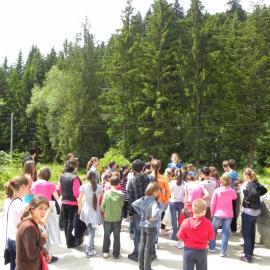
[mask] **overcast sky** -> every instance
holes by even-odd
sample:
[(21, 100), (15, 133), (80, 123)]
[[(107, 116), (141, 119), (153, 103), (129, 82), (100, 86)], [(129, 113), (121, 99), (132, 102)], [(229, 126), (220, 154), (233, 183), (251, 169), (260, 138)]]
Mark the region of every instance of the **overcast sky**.
[[(21, 49), (25, 60), (32, 45), (37, 45), (43, 54), (47, 54), (53, 46), (57, 51), (62, 49), (62, 45), (65, 39), (73, 41), (76, 34), (81, 30), (81, 26), (87, 16), (91, 25), (91, 31), (94, 35), (96, 41), (107, 41), (113, 32), (117, 29), (121, 27), (121, 16), (126, 4), (126, 0), (0, 0), (0, 35), (1, 39), (0, 46), (0, 63), (3, 62), (5, 56), (7, 56), (10, 64), (16, 61), (19, 52)], [(202, 0), (205, 9), (212, 14), (226, 10), (226, 2), (229, 0)], [(133, 0), (133, 7), (144, 15), (154, 0)], [(258, 2), (258, 0), (241, 0), (242, 6), (247, 10), (251, 10), (251, 3)], [(186, 11), (190, 6), (190, 0), (179, 0)], [(270, 6), (270, 0), (264, 0), (263, 2)], [(167, 0), (172, 3), (175, 0)]]

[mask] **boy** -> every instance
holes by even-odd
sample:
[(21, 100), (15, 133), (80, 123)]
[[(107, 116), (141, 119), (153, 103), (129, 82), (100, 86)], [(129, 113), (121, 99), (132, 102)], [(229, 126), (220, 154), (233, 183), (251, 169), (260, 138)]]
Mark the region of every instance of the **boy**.
[(120, 240), (121, 222), (121, 218), (122, 208), (124, 204), (124, 199), (122, 193), (115, 188), (120, 184), (120, 180), (118, 176), (114, 175), (110, 180), (111, 188), (105, 195), (103, 199), (101, 207), (101, 211), (104, 212), (104, 228), (103, 251), (103, 257), (106, 258), (109, 256), (110, 242), (110, 236), (112, 232), (114, 237), (113, 252), (113, 258), (118, 259), (120, 255)]
[(213, 227), (210, 221), (204, 217), (206, 212), (207, 206), (206, 202), (201, 199), (196, 199), (192, 204), (193, 216), (185, 220), (182, 224), (177, 234), (178, 239), (184, 241), (183, 264), (183, 270), (194, 270), (196, 264), (196, 270), (207, 270), (207, 251), (208, 241), (215, 239), (214, 231)]

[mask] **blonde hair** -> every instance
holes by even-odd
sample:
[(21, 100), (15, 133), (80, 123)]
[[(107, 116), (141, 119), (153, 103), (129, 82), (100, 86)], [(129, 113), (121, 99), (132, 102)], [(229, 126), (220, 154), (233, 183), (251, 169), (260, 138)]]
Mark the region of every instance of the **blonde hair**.
[(250, 168), (245, 168), (243, 172), (245, 176), (246, 175), (249, 176), (252, 181), (258, 181), (257, 176), (256, 178), (256, 173)]
[(222, 185), (227, 187), (231, 185), (231, 179), (228, 173), (224, 173), (221, 177), (221, 179)]
[(171, 157), (171, 161), (172, 161), (172, 157), (175, 155), (177, 159), (177, 163), (181, 163), (179, 162), (181, 161), (179, 155), (176, 153), (172, 153)]
[(153, 196), (156, 191), (157, 193), (160, 189), (160, 188), (157, 182), (153, 182), (149, 183), (145, 191), (145, 196)]
[(195, 200), (192, 204), (192, 210), (195, 215), (200, 215), (200, 214), (202, 215), (205, 210), (206, 212), (207, 207), (207, 203), (202, 199), (199, 199)]

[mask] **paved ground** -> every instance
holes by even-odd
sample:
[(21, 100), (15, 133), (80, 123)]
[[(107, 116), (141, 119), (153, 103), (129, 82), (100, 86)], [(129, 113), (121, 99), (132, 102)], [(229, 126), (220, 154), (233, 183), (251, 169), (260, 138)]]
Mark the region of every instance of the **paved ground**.
[[(100, 270), (108, 270), (110, 267), (114, 270), (138, 270), (138, 264), (129, 260), (127, 256), (133, 248), (132, 242), (129, 238), (127, 230), (127, 223), (124, 223), (121, 235), (121, 257), (117, 260), (112, 257), (112, 256), (105, 260), (101, 255), (102, 241), (103, 232), (101, 226), (97, 231), (95, 240), (95, 244), (98, 254), (99, 255), (90, 259), (85, 257), (85, 249), (87, 240), (86, 236), (84, 243), (81, 247), (74, 249), (67, 249), (64, 245), (54, 248), (54, 255), (59, 257), (59, 262), (49, 265), (50, 270)], [(240, 234), (236, 234), (231, 237), (229, 244), (229, 256), (226, 258), (220, 258), (218, 254), (209, 254), (208, 259), (209, 270), (214, 270), (243, 269), (247, 270), (252, 269), (257, 270), (270, 269), (270, 249), (266, 249), (264, 246), (256, 245), (254, 263), (248, 264), (243, 262), (238, 259), (242, 249), (240, 245), (242, 241)], [(182, 250), (176, 249), (174, 242), (167, 237), (160, 237), (160, 247), (157, 251), (158, 258), (153, 262), (152, 267), (155, 270), (178, 270), (182, 269)], [(0, 253), (3, 254), (4, 246), (4, 233), (2, 230), (0, 238)], [(7, 266), (3, 266), (3, 259), (1, 254), (0, 259), (0, 270), (6, 270), (10, 268)], [(0, 228), (4, 228), (3, 219), (1, 214), (0, 221)], [(220, 242), (218, 239), (218, 249), (220, 246)], [(62, 232), (61, 236), (64, 241), (64, 236)]]

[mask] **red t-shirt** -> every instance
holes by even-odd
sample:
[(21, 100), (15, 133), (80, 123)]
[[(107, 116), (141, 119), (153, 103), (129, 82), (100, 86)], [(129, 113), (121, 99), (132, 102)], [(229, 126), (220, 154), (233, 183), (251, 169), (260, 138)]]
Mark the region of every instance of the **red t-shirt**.
[(214, 240), (215, 236), (214, 231), (212, 224), (209, 220), (204, 217), (192, 217), (183, 221), (183, 222), (177, 234), (178, 239), (184, 241), (184, 246), (188, 248), (197, 249), (206, 249), (208, 245), (208, 241), (210, 240)]

